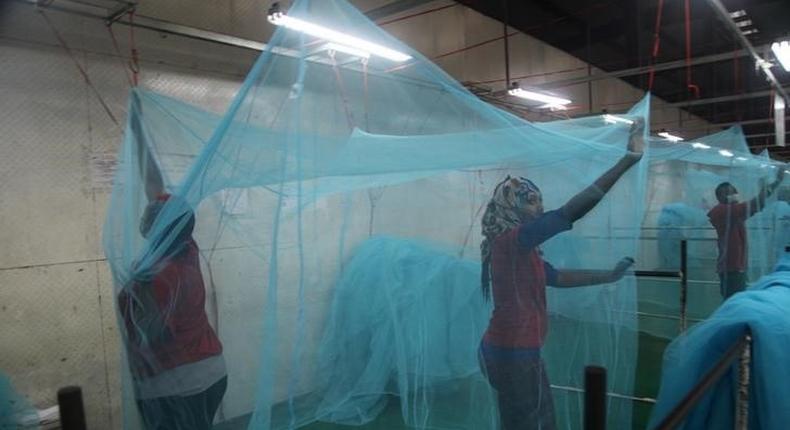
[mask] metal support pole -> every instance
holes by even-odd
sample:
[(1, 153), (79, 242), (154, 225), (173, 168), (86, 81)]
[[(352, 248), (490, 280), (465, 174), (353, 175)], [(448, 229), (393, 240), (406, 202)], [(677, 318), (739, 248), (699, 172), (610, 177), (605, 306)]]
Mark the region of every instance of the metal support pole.
[(688, 414), (706, 394), (710, 387), (717, 383), (721, 377), (731, 370), (733, 365), (742, 352), (744, 347), (748, 345), (747, 336), (750, 334), (747, 332), (736, 341), (723, 355), (716, 363), (686, 395), (678, 403), (672, 411), (667, 414), (664, 418), (653, 430), (669, 430), (677, 428), (686, 418)]
[(87, 430), (81, 388), (77, 386), (69, 386), (60, 389), (57, 394), (60, 417), (61, 430)]
[(719, 18), (730, 30), (735, 39), (739, 41), (742, 46), (747, 50), (755, 62), (755, 66), (763, 72), (768, 80), (777, 92), (786, 100), (790, 100), (788, 94), (773, 74), (768, 63), (762, 58), (758, 52), (759, 48), (757, 49), (753, 46), (747, 37), (743, 33), (720, 0), (708, 0), (712, 8), (717, 14)]
[(738, 381), (737, 396), (735, 414), (735, 430), (748, 430), (749, 398), (750, 374), (751, 352), (751, 335), (747, 334), (746, 337), (747, 342), (744, 346), (740, 356), (739, 365)]
[(682, 240), (680, 244), (680, 252), (681, 256), (680, 269), (680, 319), (679, 324), (681, 333), (685, 331), (687, 327), (687, 299), (688, 279), (687, 256), (687, 240)]
[(585, 394), (584, 427), (585, 430), (606, 430), (606, 369), (599, 366), (587, 366), (585, 369)]

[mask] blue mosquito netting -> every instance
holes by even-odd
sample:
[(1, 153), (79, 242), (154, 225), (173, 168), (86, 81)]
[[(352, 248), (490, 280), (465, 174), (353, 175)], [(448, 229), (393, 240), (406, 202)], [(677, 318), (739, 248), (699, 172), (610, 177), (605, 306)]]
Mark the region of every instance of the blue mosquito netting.
[[(785, 165), (744, 152), (742, 132), (737, 128), (687, 143), (650, 140), (639, 163), (626, 151), (629, 143), (649, 138), (634, 122), (649, 123), (649, 96), (625, 113), (534, 125), (481, 101), (415, 51), (384, 32), (342, 0), (298, 0), (287, 10), (273, 11), (272, 20), (279, 26), (223, 115), (137, 88), (130, 93), (127, 126), (104, 233), (104, 247), (112, 271), (124, 350), (124, 422), (126, 428), (206, 429), (213, 420), (219, 428), (282, 429), (371, 424), (383, 428), (495, 429), (514, 417), (557, 421), (557, 428), (582, 428), (583, 368), (592, 363), (608, 368), (608, 419), (614, 429), (630, 427), (638, 329), (672, 339), (678, 325), (646, 325), (639, 313), (679, 315), (678, 281), (638, 280), (628, 271), (612, 272), (623, 257), (635, 257), (640, 270), (678, 270), (678, 239), (689, 239), (690, 280), (686, 313), (694, 318), (705, 318), (720, 302), (717, 262), (719, 247), (707, 213), (717, 202), (713, 191), (721, 182), (732, 182), (744, 202), (759, 194), (761, 181), (771, 182)], [(773, 197), (749, 208), (746, 276), (750, 281), (767, 272), (787, 239), (788, 207)], [(494, 235), (490, 259), (482, 260), (481, 245), (492, 219), (512, 224)], [(596, 200), (572, 226), (564, 219), (578, 196)], [(516, 211), (484, 218), (495, 192)], [(483, 260), (491, 262), (492, 302), (482, 292)], [(519, 336), (490, 333), (503, 314)], [(612, 168), (619, 177), (608, 192), (598, 179)], [(524, 212), (539, 205), (540, 196), (547, 213)], [(516, 298), (507, 298), (511, 278)]]
[[(104, 247), (112, 271), (124, 350), (124, 420), (126, 428), (201, 428), (212, 421), (227, 428), (274, 429), (309, 427), (324, 422), (346, 425), (377, 423), (384, 428), (496, 429), (503, 414), (523, 413), (555, 418), (559, 428), (582, 428), (583, 368), (591, 363), (607, 367), (610, 393), (632, 395), (636, 362), (636, 279), (627, 271), (622, 279), (611, 274), (623, 257), (639, 257), (641, 231), (648, 194), (649, 145), (640, 163), (626, 153), (628, 143), (648, 136), (624, 122), (611, 123), (595, 117), (563, 126), (531, 124), (482, 102), (414, 50), (384, 32), (346, 2), (338, 0), (298, 0), (278, 17), (280, 25), (249, 73), (227, 111), (221, 116), (139, 88), (130, 93), (127, 126), (104, 232)], [(534, 206), (537, 186), (547, 211), (560, 208), (584, 190), (602, 200), (572, 226), (545, 228), (555, 236), (513, 248), (514, 270), (497, 268), (499, 279), (522, 275), (529, 286), (527, 300), (512, 304), (534, 307), (535, 313), (513, 314), (523, 338), (491, 348), (521, 378), (519, 385), (503, 387), (481, 371), (479, 348), (500, 293), (495, 281), (493, 303), (485, 299), (481, 290), (482, 217), (496, 188), (508, 176), (529, 178), (532, 189), (517, 200)], [(614, 428), (631, 426), (631, 402), (621, 397), (611, 397), (607, 413)], [(589, 185), (625, 159), (629, 167), (607, 192)], [(575, 288), (545, 288), (549, 278), (557, 285), (575, 274), (597, 285)], [(620, 118), (649, 123), (647, 97)], [(506, 403), (519, 388), (542, 394), (514, 406)], [(554, 265), (552, 278), (541, 259)]]
[(28, 399), (16, 391), (10, 379), (5, 373), (0, 371), (0, 430), (16, 430), (20, 428), (31, 429), (38, 429), (39, 417), (37, 411)]
[[(786, 203), (777, 200), (783, 188), (778, 188), (761, 203), (753, 201), (759, 194), (761, 180), (770, 185), (775, 179), (778, 171), (786, 168), (783, 164), (742, 150), (748, 148), (741, 127), (735, 127), (686, 142), (673, 143), (659, 140), (651, 140), (647, 205), (642, 230), (641, 262), (644, 269), (677, 272), (680, 268), (680, 240), (687, 240), (687, 265), (688, 285), (684, 313), (689, 323), (694, 323), (709, 316), (723, 300), (717, 266), (719, 256), (718, 235), (708, 214), (718, 203), (715, 191), (720, 183), (729, 182), (737, 188), (740, 202), (745, 202), (754, 213), (745, 222), (747, 282), (752, 282), (773, 269), (780, 249), (784, 248), (786, 240), (782, 235)], [(646, 315), (640, 321), (640, 330), (669, 339), (678, 335), (680, 328), (678, 324), (681, 311), (680, 281), (676, 279), (645, 279), (640, 282), (639, 295), (640, 310)], [(727, 229), (737, 229), (737, 224), (733, 223)]]
[[(747, 327), (752, 334), (749, 382), (748, 428), (774, 430), (785, 429), (790, 418), (787, 400), (790, 395), (790, 368), (776, 364), (785, 361), (787, 345), (790, 340), (790, 320), (787, 309), (790, 304), (790, 254), (785, 253), (779, 260), (775, 271), (761, 278), (746, 292), (737, 294), (728, 300), (706, 320), (673, 341), (665, 353), (660, 393), (651, 416), (651, 428), (660, 423), (688, 392), (744, 334)], [(706, 392), (678, 429), (735, 428), (735, 392), (739, 385), (739, 372), (737, 362)]]

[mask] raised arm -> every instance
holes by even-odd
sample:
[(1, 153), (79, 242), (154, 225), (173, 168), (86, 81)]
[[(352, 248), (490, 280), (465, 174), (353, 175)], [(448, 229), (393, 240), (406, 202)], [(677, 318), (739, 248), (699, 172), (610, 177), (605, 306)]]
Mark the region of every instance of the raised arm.
[(784, 169), (779, 167), (776, 178), (771, 184), (766, 184), (764, 178), (760, 184), (760, 189), (757, 196), (749, 202), (749, 217), (760, 211), (764, 208), (766, 199), (772, 195), (782, 182), (784, 174)]
[(133, 93), (132, 98), (132, 108), (139, 114), (131, 116), (130, 122), (130, 126), (136, 140), (137, 146), (137, 154), (141, 178), (144, 180), (146, 197), (151, 201), (164, 192), (164, 184), (161, 172), (158, 165), (152, 156), (150, 145), (143, 130), (140, 120), (140, 116), (142, 113), (141, 105), (137, 94)]
[(613, 283), (621, 279), (629, 268), (634, 264), (634, 260), (627, 257), (619, 261), (614, 269), (609, 271), (605, 270), (556, 270), (553, 279), (550, 279), (549, 285), (556, 287), (565, 288), (588, 286)]
[(631, 127), (627, 154), (622, 158), (611, 168), (600, 177), (591, 185), (570, 199), (562, 208), (566, 216), (570, 222), (574, 222), (581, 218), (596, 206), (617, 181), (630, 167), (639, 162), (642, 157), (644, 149), (643, 133), (645, 125), (643, 119), (637, 119)]

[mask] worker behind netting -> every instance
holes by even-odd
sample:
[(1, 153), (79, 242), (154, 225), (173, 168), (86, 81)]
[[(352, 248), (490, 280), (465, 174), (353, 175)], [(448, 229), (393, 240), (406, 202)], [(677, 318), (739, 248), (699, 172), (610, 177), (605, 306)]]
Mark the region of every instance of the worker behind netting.
[[(155, 256), (154, 261), (144, 267), (139, 263), (135, 264), (132, 279), (119, 294), (119, 308), (126, 330), (126, 349), (133, 381), (135, 399), (146, 430), (196, 430), (211, 429), (214, 417), (227, 388), (227, 374), (220, 341), (210, 324), (205, 309), (205, 288), (200, 267), (198, 246), (192, 237), (195, 221), (194, 213), (183, 200), (164, 193), (161, 174), (146, 145), (140, 144), (140, 159), (149, 202), (140, 221), (140, 233), (149, 240), (150, 254)], [(165, 226), (157, 226), (157, 219), (167, 203), (186, 209)]]
[(739, 202), (737, 189), (730, 182), (724, 182), (718, 185), (715, 190), (715, 195), (719, 203), (708, 212), (708, 217), (717, 234), (718, 249), (717, 270), (720, 280), (720, 293), (726, 299), (736, 293), (744, 290), (746, 286), (747, 254), (747, 233), (745, 224), (746, 220), (764, 208), (766, 198), (770, 196), (781, 183), (784, 173), (784, 169), (778, 169), (776, 178), (773, 183), (766, 185), (765, 180), (761, 178), (758, 195), (748, 202)]
[(632, 126), (626, 155), (614, 166), (583, 191), (572, 198), (558, 210), (544, 212), (541, 191), (527, 178), (507, 178), (497, 186), (483, 216), (482, 227), (484, 238), (481, 244), (482, 262), (482, 291), (487, 300), (493, 294), (494, 310), (480, 346), (481, 365), (490, 384), (496, 392), (502, 430), (527, 429), (555, 429), (555, 421), (552, 395), (540, 353), (548, 331), (545, 285), (557, 287), (577, 287), (617, 282), (634, 262), (631, 258), (623, 258), (612, 271), (568, 270), (556, 269), (543, 260), (539, 245), (559, 233), (571, 229), (573, 224), (595, 207), (621, 176), (642, 158), (644, 121), (638, 120)]

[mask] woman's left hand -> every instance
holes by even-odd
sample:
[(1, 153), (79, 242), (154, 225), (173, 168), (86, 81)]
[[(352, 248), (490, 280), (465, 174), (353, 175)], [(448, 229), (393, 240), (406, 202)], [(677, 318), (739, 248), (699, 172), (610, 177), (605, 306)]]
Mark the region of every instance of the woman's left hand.
[(624, 276), (626, 272), (635, 262), (633, 258), (629, 257), (625, 257), (619, 261), (611, 273), (612, 281), (613, 282), (619, 281)]

